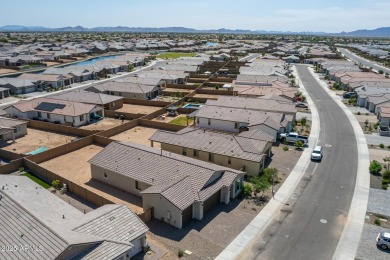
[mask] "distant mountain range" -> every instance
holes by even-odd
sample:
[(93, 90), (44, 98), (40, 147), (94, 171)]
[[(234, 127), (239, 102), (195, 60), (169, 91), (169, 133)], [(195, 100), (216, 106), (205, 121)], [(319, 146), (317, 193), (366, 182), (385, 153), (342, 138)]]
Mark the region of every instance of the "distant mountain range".
[(256, 30), (256, 31), (240, 29), (227, 29), (223, 28), (219, 29), (199, 30), (191, 28), (179, 27), (164, 27), (160, 28), (150, 27), (127, 27), (123, 26), (109, 27), (105, 27), (85, 28), (81, 26), (72, 27), (52, 28), (37, 26), (6, 25), (0, 27), (0, 31), (5, 32), (81, 32), (146, 32), (169, 33), (213, 33), (236, 34), (276, 34), (313, 35), (336, 36), (345, 36), (368, 37), (390, 37), (390, 27), (384, 27), (371, 30), (367, 30), (365, 29), (348, 32), (335, 33), (315, 32), (302, 32), (280, 31), (276, 31)]

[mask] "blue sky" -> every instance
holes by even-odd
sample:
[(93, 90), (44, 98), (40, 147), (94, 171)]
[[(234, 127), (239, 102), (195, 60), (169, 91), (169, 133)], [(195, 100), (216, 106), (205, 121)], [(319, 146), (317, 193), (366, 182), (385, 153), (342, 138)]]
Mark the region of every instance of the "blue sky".
[(194, 1), (174, 0), (69, 0), (4, 0), (1, 4), (2, 14), (0, 18), (0, 25), (21, 25), (54, 27), (75, 26), (80, 25), (85, 27), (108, 26), (151, 27), (163, 27), (176, 26), (200, 29), (215, 29), (222, 28), (260, 30), (298, 31), (313, 31), (334, 32), (349, 31), (359, 29), (371, 29), (390, 26), (389, 12), (390, 8), (390, 0), (254, 0), (198, 0)]

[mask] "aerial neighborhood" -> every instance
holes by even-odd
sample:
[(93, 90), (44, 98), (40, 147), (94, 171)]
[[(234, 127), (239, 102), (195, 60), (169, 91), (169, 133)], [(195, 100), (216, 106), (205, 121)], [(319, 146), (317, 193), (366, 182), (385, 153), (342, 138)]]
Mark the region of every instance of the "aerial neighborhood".
[[(345, 155), (356, 176), (358, 161), (355, 136), (365, 140), (368, 164), (376, 162), (380, 170), (365, 167), (363, 172), (369, 180), (368, 209), (362, 213), (369, 216), (362, 225), (363, 235), (378, 233), (371, 230), (376, 219), (389, 229), (390, 212), (376, 201), (380, 197), (390, 198), (387, 188), (390, 176), (385, 174), (390, 144), (390, 89), (389, 68), (380, 69), (358, 61), (353, 55), (374, 56), (376, 62), (389, 60), (389, 41), (323, 37), (268, 35), (260, 37), (229, 34), (105, 33), (73, 32), (53, 35), (45, 32), (5, 32), (0, 35), (10, 39), (0, 43), (0, 217), (1, 241), (8, 245), (34, 245), (34, 250), (19, 250), (1, 252), (0, 259), (173, 259), (183, 257), (190, 259), (253, 259), (240, 256), (230, 257), (241, 236), (256, 236), (249, 229), (260, 221), (262, 210), (275, 207), (274, 212), (293, 210), (284, 207), (294, 204), (287, 197), (300, 180), (310, 180), (315, 175), (341, 175), (337, 167)], [(348, 194), (352, 197), (355, 178), (346, 183), (330, 177), (327, 181), (348, 187)], [(365, 249), (366, 243), (359, 236), (357, 241)], [(357, 255), (364, 259), (365, 252), (359, 249)], [(340, 193), (328, 191), (323, 197)]]

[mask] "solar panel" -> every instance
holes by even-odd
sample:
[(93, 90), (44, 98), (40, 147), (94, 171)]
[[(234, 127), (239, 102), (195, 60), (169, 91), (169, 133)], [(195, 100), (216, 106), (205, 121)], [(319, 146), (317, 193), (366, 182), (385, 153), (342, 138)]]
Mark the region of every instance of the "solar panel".
[(43, 102), (34, 108), (35, 110), (39, 110), (51, 112), (56, 109), (62, 109), (67, 105), (61, 104), (45, 102)]

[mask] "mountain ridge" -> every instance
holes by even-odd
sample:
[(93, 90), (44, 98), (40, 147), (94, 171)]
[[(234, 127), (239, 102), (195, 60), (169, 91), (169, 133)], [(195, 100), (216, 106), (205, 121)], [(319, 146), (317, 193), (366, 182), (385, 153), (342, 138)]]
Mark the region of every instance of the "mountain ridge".
[(369, 37), (390, 37), (390, 27), (382, 27), (370, 30), (366, 29), (361, 29), (349, 32), (332, 33), (318, 32), (313, 32), (311, 31), (307, 32), (303, 31), (299, 32), (285, 31), (249, 30), (243, 29), (224, 29), (226, 28), (201, 30), (183, 27), (138, 27), (116, 26), (103, 26), (91, 28), (86, 28), (82, 26), (69, 26), (57, 28), (52, 28), (41, 26), (6, 25), (4, 26), (0, 26), (0, 31), (5, 32), (78, 32), (140, 32), (173, 33), (208, 33), (241, 34), (277, 34), (300, 35), (312, 35), (335, 36), (346, 36)]

